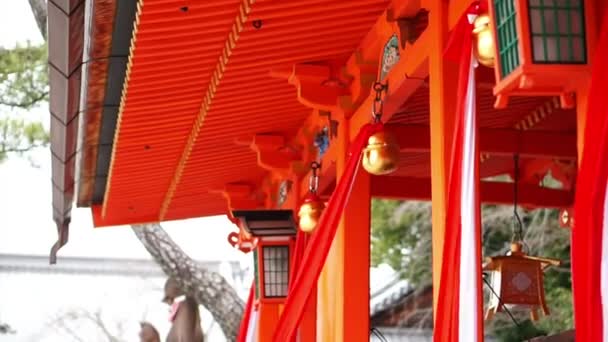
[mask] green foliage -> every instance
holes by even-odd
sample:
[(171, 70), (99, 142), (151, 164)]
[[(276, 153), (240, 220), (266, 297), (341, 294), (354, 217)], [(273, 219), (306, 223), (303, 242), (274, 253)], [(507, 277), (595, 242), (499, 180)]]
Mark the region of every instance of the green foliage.
[(408, 279), (413, 285), (421, 288), (431, 283), (431, 219), (430, 204), (421, 202), (403, 202), (376, 199), (372, 201), (372, 238), (371, 257), (373, 266), (382, 263), (386, 263), (399, 272), (403, 278)]
[(519, 325), (516, 329), (511, 321), (507, 322), (502, 319), (502, 323), (496, 324), (494, 326), (494, 332), (497, 338), (501, 341), (506, 342), (521, 341), (525, 341), (535, 337), (541, 336), (545, 336), (546, 332), (534, 325), (532, 321), (528, 319), (518, 322)]
[(15, 119), (5, 118), (0, 120), (0, 162), (4, 161), (9, 153), (13, 153), (22, 154), (34, 148), (47, 145), (49, 141), (49, 136), (40, 122), (35, 122), (29, 123), (19, 119)]
[(0, 49), (0, 104), (11, 107), (17, 107), (25, 109), (30, 109), (41, 101), (47, 100), (48, 94), (47, 49), (46, 45), (34, 46), (29, 45), (23, 46), (18, 46), (13, 49)]
[[(558, 214), (556, 210), (540, 209), (529, 211), (518, 209), (524, 225), (524, 236), (529, 254), (557, 258), (563, 261), (563, 266), (550, 268), (545, 274), (546, 297), (551, 313), (549, 317), (541, 317), (540, 321), (534, 323), (528, 320), (528, 313), (515, 311), (514, 314), (520, 326), (519, 330), (505, 313), (497, 314), (493, 320), (486, 325), (486, 331), (493, 334), (502, 341), (520, 341), (531, 337), (560, 332), (572, 328), (573, 324), (570, 264), (570, 242), (569, 231), (558, 226)], [(415, 286), (419, 288), (432, 282), (431, 234), (431, 216), (430, 203), (393, 201), (376, 199), (372, 203), (372, 265), (387, 263)], [(516, 222), (513, 217), (513, 207), (503, 206), (483, 205), (482, 210), (483, 234), (483, 255), (488, 256), (504, 254), (508, 251)], [(486, 290), (486, 300), (491, 294)]]
[(10, 153), (22, 154), (34, 148), (47, 145), (49, 141), (49, 136), (40, 122), (35, 122), (22, 118), (24, 112), (33, 108), (42, 102), (48, 101), (47, 45), (33, 46), (29, 45), (23, 46), (18, 46), (13, 49), (0, 49), (0, 162), (4, 161)]

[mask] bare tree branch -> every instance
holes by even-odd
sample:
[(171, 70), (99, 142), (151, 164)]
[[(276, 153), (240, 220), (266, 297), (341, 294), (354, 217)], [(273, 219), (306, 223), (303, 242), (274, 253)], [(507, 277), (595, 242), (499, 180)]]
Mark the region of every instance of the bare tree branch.
[(47, 5), (46, 0), (29, 0), (29, 3), (36, 21), (38, 27), (41, 34), (46, 42), (47, 36)]
[(68, 335), (78, 342), (89, 341), (78, 333), (82, 330), (82, 326), (78, 325), (79, 322), (87, 322), (91, 323), (93, 327), (97, 328), (108, 341), (109, 342), (124, 342), (124, 339), (119, 335), (123, 335), (122, 326), (122, 322), (119, 321), (115, 322), (117, 334), (112, 333), (103, 318), (100, 310), (93, 312), (83, 309), (74, 309), (62, 313), (57, 316), (48, 324), (53, 328), (60, 333)]
[(2, 100), (0, 100), (0, 105), (5, 105), (3, 106), (22, 108), (26, 109), (32, 107), (38, 103), (47, 100), (48, 92), (42, 92), (37, 96), (26, 101), (21, 102), (17, 102)]
[(227, 340), (234, 341), (238, 333), (241, 318), (244, 308), (244, 304), (230, 284), (219, 274), (203, 268), (187, 255), (180, 248), (161, 227), (158, 223), (132, 226), (133, 231), (165, 273), (176, 280), (184, 292), (196, 300), (198, 304), (203, 305), (213, 316), (220, 326)]

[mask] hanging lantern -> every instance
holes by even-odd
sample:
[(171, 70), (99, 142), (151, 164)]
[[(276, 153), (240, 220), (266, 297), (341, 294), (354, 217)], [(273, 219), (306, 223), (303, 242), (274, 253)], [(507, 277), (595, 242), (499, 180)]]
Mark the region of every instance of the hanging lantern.
[(316, 228), (322, 213), (325, 207), (324, 203), (317, 194), (318, 184), (318, 169), (320, 168), (320, 164), (314, 161), (311, 166), (312, 172), (309, 182), (309, 192), (305, 199), (303, 204), (300, 207), (298, 212), (299, 222), (299, 227), (303, 232), (310, 233)]
[(586, 32), (592, 32), (591, 21), (592, 11), (584, 9), (585, 0), (575, 0), (559, 2), (536, 0), (490, 0), (490, 20), (494, 27), (495, 52), (497, 59), (495, 74), (497, 82), (493, 92), (497, 97), (495, 107), (502, 108), (506, 106), (510, 96), (560, 96), (562, 107), (574, 107), (574, 100), (572, 93), (582, 83), (589, 82), (590, 66), (588, 59), (590, 42), (588, 42)]
[(490, 16), (487, 14), (481, 14), (473, 22), (474, 30), (473, 28), (474, 42), (474, 54), (479, 63), (487, 67), (492, 68), (494, 67), (495, 52), (494, 43), (494, 39), (492, 31), (490, 27)]
[(510, 252), (505, 256), (490, 257), (483, 267), (484, 271), (490, 271), (492, 276), (491, 289), (494, 294), (491, 298), (489, 307), (486, 314), (486, 319), (491, 319), (495, 313), (507, 308), (519, 307), (530, 311), (532, 321), (538, 320), (538, 309), (542, 310), (545, 316), (550, 314), (545, 301), (545, 295), (543, 279), (543, 272), (549, 266), (559, 266), (561, 262), (555, 259), (527, 256), (523, 250), (523, 223), (517, 211), (518, 184), (519, 178), (519, 157), (516, 153), (514, 160), (513, 199), (514, 197), (513, 212), (517, 225), (514, 229)]
[(241, 221), (242, 226), (258, 242), (254, 251), (255, 290), (256, 298), (263, 302), (275, 302), (282, 303), (287, 295), (290, 271), (293, 242), (296, 232), (296, 227), (291, 210), (254, 210), (250, 211), (233, 211), (233, 216)]
[[(371, 174), (376, 175), (385, 175), (394, 172), (398, 167), (400, 148), (395, 138), (392, 133), (388, 131), (383, 127), (380, 131), (369, 137), (367, 146), (363, 149), (362, 163), (365, 170)], [(381, 118), (383, 109), (382, 104), (382, 92), (386, 91), (387, 85), (376, 82), (374, 86), (374, 90), (376, 94), (373, 107), (373, 116), (375, 124), (381, 124)]]
[(486, 313), (486, 319), (488, 320), (492, 318), (496, 312), (502, 311), (505, 306), (512, 308), (519, 308), (530, 310), (531, 319), (534, 321), (538, 320), (538, 310), (541, 309), (544, 315), (549, 315), (549, 310), (545, 301), (545, 293), (543, 279), (543, 271), (550, 266), (559, 266), (561, 262), (555, 259), (528, 256), (522, 251), (522, 242), (515, 242), (511, 244), (511, 250), (510, 255), (502, 256), (490, 257), (484, 267), (484, 271), (491, 271), (492, 275), (492, 288), (496, 295), (491, 297), (489, 307)]

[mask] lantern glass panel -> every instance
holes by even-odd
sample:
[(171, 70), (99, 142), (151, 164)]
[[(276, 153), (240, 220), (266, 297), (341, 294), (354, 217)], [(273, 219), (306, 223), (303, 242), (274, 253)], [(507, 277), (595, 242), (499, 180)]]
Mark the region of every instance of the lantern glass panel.
[(533, 61), (537, 63), (568, 64), (586, 64), (586, 44), (584, 26), (584, 13), (583, 0), (529, 0), (529, 14)]
[(279, 298), (287, 296), (289, 275), (289, 246), (264, 246), (262, 248), (264, 267), (264, 296), (268, 298)]
[(519, 52), (519, 41), (516, 26), (516, 22), (517, 14), (515, 10), (514, 0), (494, 0), (494, 8), (496, 20), (496, 31), (498, 43), (498, 50), (500, 65), (501, 77), (505, 77), (508, 75), (520, 65)]

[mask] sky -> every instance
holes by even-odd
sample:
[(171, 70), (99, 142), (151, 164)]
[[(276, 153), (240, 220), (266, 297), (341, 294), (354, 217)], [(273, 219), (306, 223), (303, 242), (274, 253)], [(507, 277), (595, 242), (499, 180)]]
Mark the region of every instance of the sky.
[[(50, 150), (42, 149), (29, 156), (14, 156), (0, 165), (0, 253), (13, 253), (47, 255), (52, 245), (57, 239), (56, 229), (52, 219)], [(85, 208), (73, 209), (69, 243), (59, 251), (59, 263), (61, 256), (74, 256), (148, 258), (148, 254), (136, 238), (129, 227), (93, 228), (90, 210)], [(175, 241), (192, 257), (202, 260), (236, 260), (248, 262), (250, 258), (232, 248), (227, 242), (226, 236), (237, 228), (223, 216), (162, 223), (163, 226)], [(0, 47), (10, 48), (19, 43), (24, 45), (28, 40), (33, 44), (43, 43), (27, 0), (0, 0)], [(49, 120), (47, 103), (30, 112), (18, 114), (29, 120), (41, 120), (48, 128)], [(32, 167), (32, 160), (38, 167)]]

